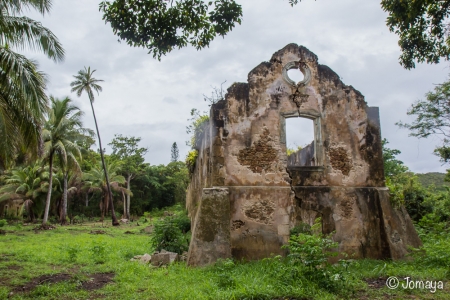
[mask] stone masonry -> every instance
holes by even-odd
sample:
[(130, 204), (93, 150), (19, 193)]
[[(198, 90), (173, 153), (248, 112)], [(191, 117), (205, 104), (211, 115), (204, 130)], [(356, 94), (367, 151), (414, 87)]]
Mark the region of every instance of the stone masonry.
[[(328, 67), (318, 64), (317, 56), (304, 47), (292, 43), (273, 54), (269, 62), (263, 62), (248, 74), (248, 83), (234, 83), (228, 90), (226, 97), (211, 107), (209, 123), (205, 125), (203, 135), (196, 146), (199, 152), (187, 194), (187, 207), (192, 223), (192, 238), (188, 255), (188, 265), (204, 265), (212, 263), (218, 259), (230, 257), (249, 260), (260, 259), (275, 254), (286, 254), (280, 247), (288, 241), (290, 229), (301, 223), (312, 224), (317, 217), (322, 217), (322, 233), (333, 233), (333, 239), (339, 243), (339, 251), (356, 258), (397, 259), (404, 257), (408, 246), (419, 247), (421, 242), (405, 209), (394, 209), (390, 204), (388, 191), (385, 187), (378, 108), (368, 106), (362, 94), (351, 86), (345, 85), (337, 74)], [(314, 139), (310, 145), (288, 157), (286, 153), (285, 119), (299, 117), (311, 119), (314, 124)], [(289, 69), (299, 69), (304, 75), (304, 79), (297, 84), (286, 75)]]

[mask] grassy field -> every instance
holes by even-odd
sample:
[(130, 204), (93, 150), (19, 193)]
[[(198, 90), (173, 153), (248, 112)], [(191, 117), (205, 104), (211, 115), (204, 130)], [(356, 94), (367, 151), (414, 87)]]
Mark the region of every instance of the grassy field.
[[(145, 225), (125, 225), (115, 228), (97, 223), (79, 225), (59, 226), (49, 231), (35, 231), (33, 225), (7, 225), (1, 228), (4, 232), (0, 236), (0, 299), (205, 299), (450, 299), (450, 290), (448, 284), (450, 276), (449, 256), (448, 251), (450, 244), (448, 235), (430, 237), (425, 239), (426, 250), (431, 254), (414, 260), (393, 262), (384, 261), (363, 260), (332, 268), (337, 282), (331, 283), (311, 279), (302, 267), (291, 267), (286, 260), (277, 257), (256, 262), (234, 262), (227, 259), (207, 268), (187, 268), (184, 263), (178, 263), (165, 268), (156, 269), (130, 260), (133, 256), (152, 252), (150, 245), (150, 235), (142, 232)], [(414, 280), (440, 280), (444, 282), (444, 288), (433, 293), (428, 289), (388, 289), (385, 283), (388, 276), (410, 277)]]

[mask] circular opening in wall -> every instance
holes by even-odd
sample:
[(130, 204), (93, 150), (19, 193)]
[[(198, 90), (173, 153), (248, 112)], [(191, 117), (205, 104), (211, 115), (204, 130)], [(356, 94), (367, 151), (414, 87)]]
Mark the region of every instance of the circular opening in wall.
[(295, 82), (295, 84), (297, 84), (302, 81), (304, 80), (304, 75), (298, 68), (294, 68), (287, 71), (288, 78)]

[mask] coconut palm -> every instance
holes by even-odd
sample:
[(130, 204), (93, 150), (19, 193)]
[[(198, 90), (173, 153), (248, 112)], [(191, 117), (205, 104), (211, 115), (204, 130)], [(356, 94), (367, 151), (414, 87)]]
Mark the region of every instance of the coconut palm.
[(12, 49), (29, 49), (41, 51), (56, 62), (62, 60), (64, 56), (64, 51), (56, 36), (39, 22), (23, 16), (19, 16), (23, 11), (32, 8), (44, 15), (50, 10), (52, 0), (0, 0), (0, 140), (0, 167), (5, 168), (11, 165), (17, 153), (26, 149), (29, 155), (37, 156), (41, 137), (41, 130), (48, 102), (45, 92), (46, 84), (46, 76), (38, 70), (37, 63), (13, 51)]
[[(75, 182), (77, 178), (81, 178), (82, 173), (81, 168), (79, 163), (82, 159), (81, 156), (77, 158), (73, 155), (68, 155), (66, 164), (62, 160), (58, 160), (60, 168), (62, 172), (63, 182), (63, 189), (61, 202), (60, 207), (60, 221), (62, 225), (66, 223), (68, 196), (69, 192), (71, 193), (75, 192), (77, 188), (73, 184), (69, 185), (69, 178), (71, 183)], [(74, 146), (78, 148), (80, 152), (86, 151), (83, 146), (86, 142), (90, 143), (95, 133), (90, 129), (82, 128), (77, 128), (72, 134), (72, 142), (74, 142)], [(80, 115), (84, 114), (80, 110)]]
[[(111, 189), (128, 194), (131, 193), (125, 188), (119, 185), (126, 183), (125, 178), (121, 175), (118, 174), (120, 168), (118, 162), (111, 162), (106, 165), (106, 176), (103, 168), (103, 164), (99, 164), (95, 166), (89, 171), (83, 174), (83, 178), (85, 185), (88, 189), (88, 192), (101, 192), (102, 196), (102, 201), (100, 201), (101, 218), (102, 222), (107, 211), (108, 211), (108, 207), (113, 201)], [(108, 182), (106, 178), (110, 179)]]
[(22, 200), (24, 201), (23, 206), (27, 208), (28, 217), (33, 221), (36, 213), (42, 208), (44, 201), (46, 192), (48, 191), (48, 176), (49, 178), (48, 168), (43, 167), (41, 161), (35, 161), (35, 162), (25, 167), (17, 167), (7, 172), (3, 177), (3, 181), (5, 184), (0, 189), (0, 202), (7, 201)]
[(102, 88), (98, 83), (104, 81), (91, 77), (96, 70), (91, 71), (90, 67), (86, 68), (85, 69), (78, 72), (78, 75), (74, 75), (75, 81), (71, 82), (72, 92), (76, 92), (79, 98), (83, 92), (87, 92), (90, 102), (91, 106), (96, 128), (98, 138), (101, 157), (103, 169), (104, 174), (107, 185), (106, 186), (108, 190), (111, 209), (112, 221), (112, 226), (119, 226), (120, 224), (117, 219), (115, 213), (114, 209), (112, 193), (109, 181), (108, 174), (105, 163), (102, 145), (93, 104), (94, 100), (94, 90), (98, 95)]
[[(49, 164), (49, 169), (52, 170), (55, 157), (61, 167), (65, 171), (70, 162), (74, 163), (78, 165), (77, 158), (81, 159), (81, 153), (80, 146), (75, 142), (79, 137), (79, 132), (82, 128), (81, 118), (83, 114), (79, 108), (73, 105), (68, 97), (62, 100), (50, 97), (52, 105), (48, 112), (48, 118), (44, 128), (43, 135), (45, 156), (48, 160)], [(52, 186), (53, 172), (50, 172), (49, 181), (49, 187), (46, 202), (43, 221), (43, 226), (47, 223), (52, 190)]]

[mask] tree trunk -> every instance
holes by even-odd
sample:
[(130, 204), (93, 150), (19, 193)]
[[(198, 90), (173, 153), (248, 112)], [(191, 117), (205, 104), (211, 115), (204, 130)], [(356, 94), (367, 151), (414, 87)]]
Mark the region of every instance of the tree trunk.
[(104, 202), (104, 214), (106, 217), (109, 210), (109, 203), (110, 205), (109, 197), (109, 193), (105, 193)]
[[(127, 202), (126, 200), (127, 205), (126, 212), (126, 219), (130, 220), (130, 195), (128, 192), (126, 196), (127, 198)], [(130, 183), (132, 176), (132, 174), (129, 174), (127, 178), (127, 187), (128, 191), (132, 191), (130, 189)]]
[(120, 224), (117, 219), (115, 213), (114, 209), (112, 193), (111, 188), (109, 183), (109, 179), (105, 164), (102, 145), (98, 127), (92, 101), (90, 99), (90, 102), (94, 118), (97, 134), (99, 141), (99, 145), (102, 163), (106, 181), (109, 197), (110, 205), (111, 205), (112, 225), (115, 226), (119, 226)]
[(66, 173), (65, 172), (64, 177), (63, 189), (62, 204), (60, 217), (60, 221), (61, 225), (65, 225), (66, 224), (67, 208), (67, 192), (68, 178), (68, 174)]
[(101, 222), (105, 221), (104, 220), (104, 196), (103, 199), (102, 198), (99, 202), (99, 204), (101, 215)]
[(84, 194), (86, 195), (85, 202), (85, 206), (88, 207), (89, 202), (88, 193)]
[(127, 208), (125, 195), (123, 189), (122, 191), (123, 207), (124, 210), (122, 211), (124, 211), (123, 216), (122, 218), (126, 219), (126, 210)]
[(52, 180), (53, 174), (52, 170), (53, 160), (53, 152), (51, 152), (49, 158), (49, 184), (45, 207), (43, 220), (42, 224), (43, 226), (47, 224), (48, 219), (50, 204), (52, 188)]

